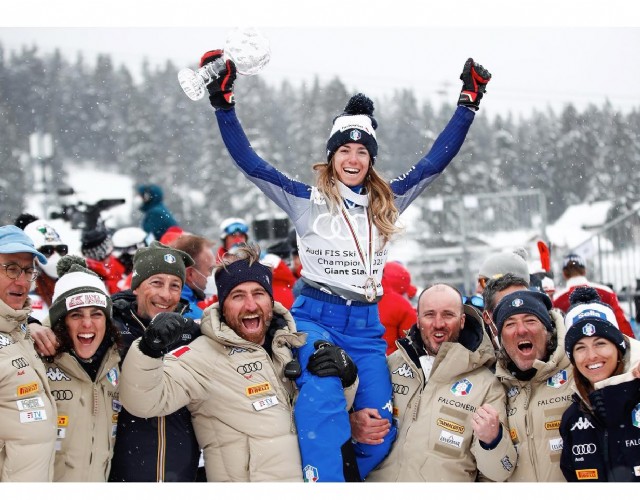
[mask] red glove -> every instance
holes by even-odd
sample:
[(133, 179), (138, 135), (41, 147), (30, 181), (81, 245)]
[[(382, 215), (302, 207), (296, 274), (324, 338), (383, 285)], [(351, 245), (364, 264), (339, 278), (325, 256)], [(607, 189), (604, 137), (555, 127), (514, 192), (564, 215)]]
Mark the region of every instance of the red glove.
[[(233, 85), (237, 75), (236, 66), (230, 59), (225, 61), (224, 67), (219, 72), (218, 76), (213, 79), (207, 86), (210, 96), (210, 101), (212, 106), (217, 109), (232, 109), (235, 103), (235, 98), (233, 90)], [(200, 68), (223, 57), (223, 51), (219, 49), (207, 52), (201, 57)]]
[(459, 78), (463, 81), (463, 86), (459, 97), (458, 104), (478, 110), (480, 101), (483, 95), (486, 91), (486, 86), (491, 78), (491, 74), (482, 66), (474, 62), (470, 57), (466, 62)]

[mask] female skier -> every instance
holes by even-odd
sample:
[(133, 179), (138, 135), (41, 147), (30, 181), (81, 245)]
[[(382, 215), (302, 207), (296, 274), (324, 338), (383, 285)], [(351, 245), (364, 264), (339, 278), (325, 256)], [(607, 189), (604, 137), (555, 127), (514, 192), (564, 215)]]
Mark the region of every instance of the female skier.
[[(326, 161), (312, 166), (317, 174), (317, 183), (313, 187), (289, 178), (257, 155), (251, 146), (236, 116), (233, 86), (236, 76), (235, 63), (227, 59), (224, 71), (207, 86), (223, 140), (231, 156), (246, 177), (289, 216), (296, 230), (304, 286), (291, 311), (299, 331), (307, 333), (307, 343), (296, 352), (303, 372), (297, 380), (300, 392), (294, 408), (305, 481), (361, 481), (386, 456), (395, 437), (395, 426), (381, 445), (352, 443), (349, 421), (341, 384), (337, 377), (318, 377), (305, 369), (312, 354), (329, 343), (340, 345), (350, 356), (358, 367), (359, 384), (353, 408), (376, 408), (379, 414), (375, 417), (392, 420), (392, 388), (385, 358), (386, 343), (382, 337), (384, 329), (379, 319), (377, 304), (383, 293), (381, 279), (391, 238), (398, 231), (396, 224), (399, 215), (439, 175), (455, 156), (463, 143), (491, 75), (483, 67), (468, 59), (460, 76), (463, 86), (454, 115), (427, 155), (402, 176), (387, 183), (374, 168), (378, 149), (373, 102), (362, 94), (353, 95), (342, 114), (335, 117), (326, 148)], [(203, 66), (223, 56), (220, 49), (203, 54), (199, 65)]]

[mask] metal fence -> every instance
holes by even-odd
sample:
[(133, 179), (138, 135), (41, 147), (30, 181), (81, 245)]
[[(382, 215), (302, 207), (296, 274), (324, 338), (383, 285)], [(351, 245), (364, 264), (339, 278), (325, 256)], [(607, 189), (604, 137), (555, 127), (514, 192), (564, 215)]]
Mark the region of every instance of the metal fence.
[(442, 281), (452, 284), (465, 293), (472, 294), (475, 290), (475, 282), (480, 265), (489, 254), (521, 246), (528, 250), (531, 255), (537, 257), (537, 240), (546, 240), (547, 213), (545, 195), (539, 190), (526, 191), (429, 198), (423, 206), (420, 217), (405, 228), (406, 234), (402, 241), (415, 240), (417, 247), (404, 262), (412, 271), (414, 281), (421, 285)]

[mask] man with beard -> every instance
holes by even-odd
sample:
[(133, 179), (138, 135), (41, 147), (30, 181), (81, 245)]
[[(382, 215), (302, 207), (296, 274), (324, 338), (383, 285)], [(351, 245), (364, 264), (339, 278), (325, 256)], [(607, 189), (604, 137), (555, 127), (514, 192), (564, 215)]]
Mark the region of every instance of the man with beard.
[[(481, 314), (471, 305), (463, 305), (461, 294), (448, 284), (436, 284), (425, 290), (418, 300), (418, 319), (407, 337), (396, 341), (398, 349), (387, 358), (393, 385), (393, 415), (398, 427), (398, 436), (388, 457), (366, 477), (368, 481), (424, 481), (473, 482), (483, 477), (497, 482), (506, 480), (514, 470), (517, 456), (507, 428), (506, 400), (504, 390), (489, 368), (495, 361), (494, 349), (484, 328)], [(359, 418), (354, 415), (351, 422), (356, 424)], [(356, 430), (354, 437), (357, 441), (360, 436)]]
[[(215, 272), (219, 302), (205, 310), (200, 326), (203, 335), (187, 346), (174, 348), (188, 320), (170, 312), (159, 314), (129, 352), (123, 366), (121, 393), (123, 404), (136, 415), (148, 417), (167, 414), (185, 405), (191, 412), (198, 441), (203, 449), (207, 481), (303, 481), (301, 461), (293, 415), (293, 405), (297, 392), (294, 380), (302, 372), (291, 350), (305, 344), (306, 335), (297, 331), (291, 315), (280, 303), (273, 301), (271, 269), (259, 262), (259, 252), (251, 247), (244, 247), (225, 258)], [(344, 387), (354, 384), (358, 371), (343, 350), (325, 342), (318, 343), (310, 364), (318, 360), (319, 376), (340, 376)]]
[(518, 464), (509, 481), (544, 482), (563, 482), (564, 478), (560, 468), (562, 445), (559, 429), (562, 415), (572, 402), (572, 383), (573, 377), (571, 365), (564, 352), (564, 337), (566, 331), (562, 314), (556, 310), (552, 310), (552, 302), (546, 294), (529, 290), (520, 290), (505, 295), (494, 309), (493, 318), (501, 345), (495, 374), (502, 383), (506, 391), (511, 438), (518, 451)]

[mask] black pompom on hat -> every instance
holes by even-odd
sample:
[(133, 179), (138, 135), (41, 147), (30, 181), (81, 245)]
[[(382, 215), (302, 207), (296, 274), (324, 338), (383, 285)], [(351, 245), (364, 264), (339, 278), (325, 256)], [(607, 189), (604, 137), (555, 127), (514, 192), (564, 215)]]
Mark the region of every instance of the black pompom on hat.
[(343, 145), (349, 143), (356, 143), (364, 145), (370, 154), (372, 164), (374, 163), (378, 152), (378, 148), (376, 136), (377, 122), (373, 116), (374, 106), (372, 101), (361, 92), (351, 97), (345, 108), (343, 113), (337, 116), (334, 120), (327, 144), (327, 162), (329, 162), (338, 148)]

